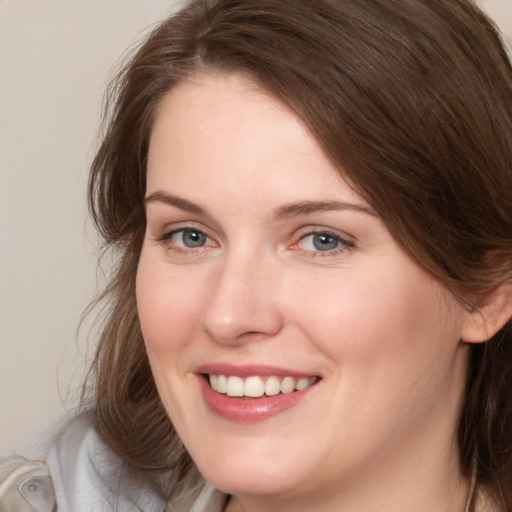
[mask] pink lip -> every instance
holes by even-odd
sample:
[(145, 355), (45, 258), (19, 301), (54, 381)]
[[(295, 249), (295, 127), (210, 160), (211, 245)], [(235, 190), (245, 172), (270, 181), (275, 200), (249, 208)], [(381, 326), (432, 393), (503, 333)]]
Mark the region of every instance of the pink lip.
[(263, 377), (268, 376), (281, 376), (279, 377), (290, 376), (295, 378), (306, 377), (311, 377), (315, 375), (273, 366), (263, 365), (236, 365), (220, 363), (202, 365), (196, 369), (196, 374), (232, 375), (241, 377), (243, 378), (251, 376), (259, 376)]
[(292, 376), (297, 378), (311, 375), (298, 372), (292, 372), (281, 368), (265, 366), (236, 366), (220, 364), (202, 365), (197, 372), (197, 378), (205, 403), (213, 413), (227, 420), (248, 423), (262, 421), (275, 416), (299, 404), (317, 384), (313, 385), (301, 391), (297, 391), (287, 394), (280, 394), (273, 396), (264, 396), (260, 398), (232, 397), (214, 391), (210, 386), (205, 376), (198, 374), (236, 375), (242, 377), (255, 376), (267, 376), (271, 375), (280, 376)]

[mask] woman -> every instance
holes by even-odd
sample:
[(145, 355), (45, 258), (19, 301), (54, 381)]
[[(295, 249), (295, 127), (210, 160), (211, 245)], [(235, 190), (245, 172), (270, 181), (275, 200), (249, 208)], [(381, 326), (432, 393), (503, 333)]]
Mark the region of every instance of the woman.
[(512, 509), (512, 140), (512, 68), (492, 23), (468, 0), (196, 0), (159, 26), (128, 63), (111, 88), (105, 135), (92, 167), (90, 193), (92, 213), (107, 246), (117, 252), (118, 264), (104, 297), (108, 310), (93, 367), (94, 405), (62, 433), (48, 459), (60, 508), (72, 510), (131, 510), (356, 511), (504, 511)]

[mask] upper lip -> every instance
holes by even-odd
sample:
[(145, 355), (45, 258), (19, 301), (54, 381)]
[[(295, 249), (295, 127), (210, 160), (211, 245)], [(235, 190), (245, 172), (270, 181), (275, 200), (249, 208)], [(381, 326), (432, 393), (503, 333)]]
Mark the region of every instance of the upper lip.
[(208, 364), (203, 364), (196, 369), (195, 373), (200, 374), (236, 376), (242, 377), (259, 376), (283, 376), (281, 377), (289, 376), (298, 378), (305, 377), (312, 377), (317, 375), (312, 373), (294, 370), (286, 368), (269, 365), (254, 364), (242, 365), (236, 365), (225, 363), (210, 363)]

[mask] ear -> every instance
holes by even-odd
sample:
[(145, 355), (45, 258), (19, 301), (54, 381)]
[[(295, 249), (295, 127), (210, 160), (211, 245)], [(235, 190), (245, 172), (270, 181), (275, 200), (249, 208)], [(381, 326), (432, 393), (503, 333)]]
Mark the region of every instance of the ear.
[(487, 341), (495, 335), (512, 317), (512, 283), (500, 286), (485, 296), (482, 301), (482, 306), (474, 309), (469, 315), (463, 327), (462, 336), (462, 341), (469, 343), (478, 343)]

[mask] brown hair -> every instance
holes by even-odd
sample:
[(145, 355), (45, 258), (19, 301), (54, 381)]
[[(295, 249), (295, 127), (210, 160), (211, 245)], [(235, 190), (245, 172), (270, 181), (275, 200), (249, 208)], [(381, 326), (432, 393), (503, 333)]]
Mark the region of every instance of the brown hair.
[[(282, 101), (300, 117), (340, 172), (380, 215), (397, 241), (417, 262), (446, 284), (468, 309), (477, 305), (478, 298), (512, 278), (512, 67), (494, 26), (470, 0), (195, 0), (157, 27), (111, 84), (103, 140), (93, 164), (90, 180), (90, 203), (93, 217), (107, 247), (115, 248), (119, 260), (103, 297), (108, 299), (108, 309), (92, 369), (95, 380), (95, 404), (92, 410), (95, 425), (109, 446), (131, 466), (147, 474), (173, 474), (162, 494), (197, 473), (166, 414), (153, 382), (138, 321), (135, 298), (135, 276), (145, 228), (144, 196), (147, 152), (154, 114), (163, 96), (178, 82), (203, 72), (241, 72)], [(473, 457), (477, 457), (477, 482), (492, 491), (506, 510), (512, 507), (512, 327), (510, 322), (487, 343), (472, 346), (466, 396), (462, 405), (458, 436), (463, 471), (468, 474)]]

